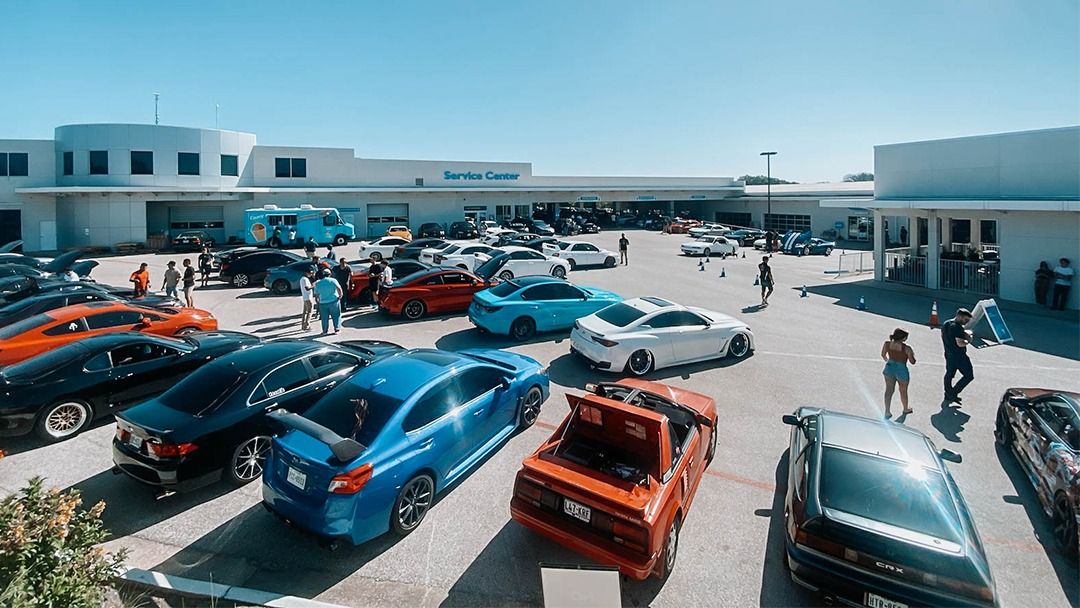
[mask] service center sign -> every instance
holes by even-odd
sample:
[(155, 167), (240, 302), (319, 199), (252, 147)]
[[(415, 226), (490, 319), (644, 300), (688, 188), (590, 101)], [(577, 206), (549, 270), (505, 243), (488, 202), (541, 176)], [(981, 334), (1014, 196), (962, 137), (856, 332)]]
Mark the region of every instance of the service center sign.
[(471, 172), (453, 172), (448, 170), (443, 173), (443, 181), (457, 181), (461, 180), (468, 181), (514, 181), (519, 179), (520, 174), (516, 173), (502, 173), (491, 171), (487, 171), (483, 173)]

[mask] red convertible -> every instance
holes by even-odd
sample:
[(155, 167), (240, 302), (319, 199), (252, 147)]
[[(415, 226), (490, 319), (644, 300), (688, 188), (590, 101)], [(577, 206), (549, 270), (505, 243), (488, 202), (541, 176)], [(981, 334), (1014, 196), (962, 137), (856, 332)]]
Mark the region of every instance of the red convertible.
[(601, 564), (616, 565), (622, 573), (640, 581), (652, 575), (664, 580), (675, 565), (679, 534), (705, 470), (716, 451), (716, 405), (711, 397), (658, 383), (628, 378), (619, 382), (586, 386), (587, 396), (567, 396), (572, 411), (550, 438), (525, 460), (516, 478), (510, 513), (514, 520)]
[(388, 290), (381, 291), (379, 305), (380, 309), (391, 314), (400, 315), (409, 320), (418, 320), (426, 314), (467, 311), (476, 292), (486, 289), (495, 285), (464, 269), (445, 267), (432, 267), (423, 272), (419, 272), (395, 281)]

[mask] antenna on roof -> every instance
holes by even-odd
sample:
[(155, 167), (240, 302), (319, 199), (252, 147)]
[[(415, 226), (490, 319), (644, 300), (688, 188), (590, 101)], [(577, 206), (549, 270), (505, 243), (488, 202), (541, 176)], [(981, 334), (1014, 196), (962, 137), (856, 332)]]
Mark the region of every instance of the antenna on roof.
[(215, 129), (218, 129), (218, 121), (220, 105), (219, 103), (215, 103)]
[(159, 125), (158, 101), (159, 101), (160, 93), (153, 93), (154, 97), (154, 101), (155, 109), (154, 115), (155, 125)]

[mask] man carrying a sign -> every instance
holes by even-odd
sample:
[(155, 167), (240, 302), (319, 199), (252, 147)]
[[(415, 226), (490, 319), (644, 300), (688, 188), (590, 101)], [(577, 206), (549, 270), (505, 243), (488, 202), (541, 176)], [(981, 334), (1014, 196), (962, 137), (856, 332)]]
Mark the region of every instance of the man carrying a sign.
[[(959, 308), (953, 318), (942, 324), (941, 330), (946, 366), (946, 370), (943, 381), (945, 403), (961, 403), (960, 393), (974, 378), (972, 365), (967, 353), (966, 349), (972, 338), (972, 333), (965, 329), (965, 325), (972, 318), (972, 314), (967, 308)], [(962, 374), (960, 380), (954, 385), (952, 381), (958, 371)]]

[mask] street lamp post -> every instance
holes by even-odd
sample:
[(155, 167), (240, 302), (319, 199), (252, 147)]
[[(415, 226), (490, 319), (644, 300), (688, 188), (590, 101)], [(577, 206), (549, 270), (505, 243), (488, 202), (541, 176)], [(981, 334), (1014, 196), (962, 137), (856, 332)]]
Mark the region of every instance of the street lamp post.
[[(766, 220), (771, 214), (771, 156), (778, 154), (774, 151), (766, 151), (759, 154), (761, 156), (765, 156), (767, 160), (767, 207)], [(767, 222), (763, 222), (763, 228), (768, 230), (768, 226), (764, 225)]]

